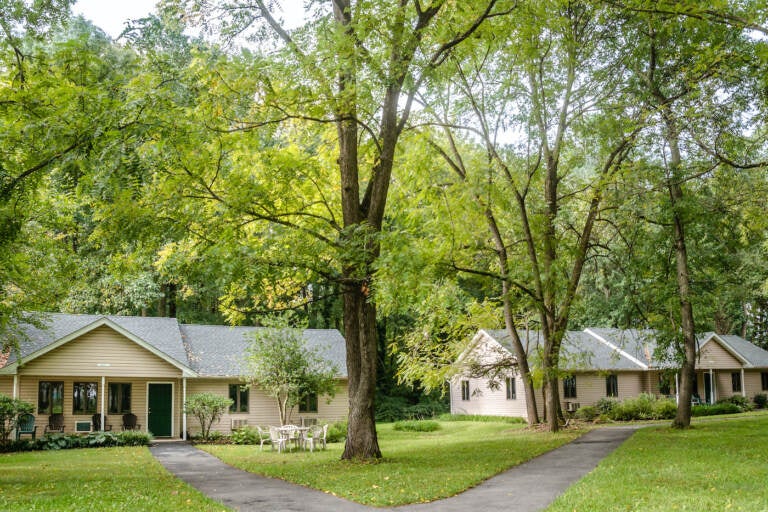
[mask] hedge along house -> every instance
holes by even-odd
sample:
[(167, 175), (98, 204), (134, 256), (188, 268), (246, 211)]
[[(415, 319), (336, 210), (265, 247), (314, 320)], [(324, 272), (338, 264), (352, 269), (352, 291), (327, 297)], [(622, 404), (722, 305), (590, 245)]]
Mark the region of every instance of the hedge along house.
[[(559, 381), (559, 391), (563, 410), (573, 412), (583, 405), (593, 405), (602, 398), (609, 397), (621, 400), (644, 393), (677, 398), (677, 371), (671, 363), (654, 358), (656, 343), (653, 331), (590, 328), (583, 331), (568, 331), (564, 337), (561, 355), (561, 365), (564, 375)], [(451, 413), (456, 414), (473, 414), (528, 417), (522, 380), (515, 370), (510, 337), (504, 330), (479, 330), (459, 360), (459, 366), (466, 368), (450, 381)], [(696, 369), (697, 379), (694, 393), (708, 403), (737, 394), (751, 398), (756, 394), (768, 392), (768, 352), (737, 336), (727, 336), (708, 333), (700, 337)], [(513, 362), (498, 387), (490, 385), (487, 378), (474, 376), (471, 367), (485, 367), (500, 359)], [(539, 332), (529, 331), (520, 334), (532, 355), (539, 342)], [(539, 414), (543, 415), (543, 393), (537, 388), (535, 397)], [(535, 373), (535, 360), (531, 367)]]
[[(241, 327), (182, 325), (172, 318), (54, 314), (41, 315), (42, 328), (30, 324), (22, 326), (27, 338), (21, 342), (18, 353), (10, 352), (0, 371), (0, 393), (35, 404), (36, 425), (43, 432), (50, 414), (63, 413), (65, 432), (90, 431), (93, 414), (100, 414), (104, 420), (101, 424), (120, 430), (124, 413), (136, 414), (140, 430), (148, 431), (157, 437), (186, 438), (187, 432), (199, 429), (196, 421), (184, 414), (183, 405), (187, 396), (201, 392), (210, 392), (232, 398), (236, 402), (214, 428), (228, 432), (233, 426), (279, 423), (279, 417), (274, 400), (255, 387), (246, 389), (242, 362), (251, 333), (259, 327)], [(330, 403), (323, 399), (309, 400), (301, 408), (305, 417), (332, 420), (345, 418), (348, 408), (344, 339), (337, 330), (306, 330), (303, 334), (308, 345), (319, 347), (323, 353), (339, 370), (339, 389)]]

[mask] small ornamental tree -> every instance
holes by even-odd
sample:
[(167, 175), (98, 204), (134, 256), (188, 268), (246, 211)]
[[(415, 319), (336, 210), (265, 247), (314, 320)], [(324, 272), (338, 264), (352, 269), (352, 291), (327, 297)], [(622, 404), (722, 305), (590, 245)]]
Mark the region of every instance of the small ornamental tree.
[(32, 404), (0, 394), (0, 445), (7, 444), (10, 434), (17, 426), (18, 418), (21, 414), (31, 413), (35, 408)]
[(195, 416), (200, 424), (202, 438), (205, 442), (209, 439), (210, 431), (213, 424), (219, 422), (223, 414), (233, 403), (231, 399), (210, 393), (201, 393), (188, 396), (185, 407), (185, 413)]
[(256, 331), (246, 352), (246, 362), (249, 373), (247, 377), (250, 383), (257, 386), (277, 402), (281, 425), (285, 425), (289, 419), (293, 408), (309, 395), (325, 395), (330, 399), (335, 395), (338, 370), (335, 366), (320, 355), (318, 349), (308, 347), (300, 330), (287, 328), (266, 328)]

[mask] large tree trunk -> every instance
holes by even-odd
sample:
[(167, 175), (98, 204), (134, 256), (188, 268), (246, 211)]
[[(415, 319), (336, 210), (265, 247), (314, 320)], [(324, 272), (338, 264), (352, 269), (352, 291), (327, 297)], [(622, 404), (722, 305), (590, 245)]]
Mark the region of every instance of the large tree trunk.
[(375, 412), (374, 403), (376, 380), (377, 345), (376, 336), (376, 307), (368, 298), (367, 288), (363, 285), (354, 288), (350, 287), (344, 295), (344, 320), (347, 351), (347, 365), (349, 389), (349, 418), (346, 442), (342, 459), (363, 458), (381, 458), (381, 453), (378, 443), (375, 425)]

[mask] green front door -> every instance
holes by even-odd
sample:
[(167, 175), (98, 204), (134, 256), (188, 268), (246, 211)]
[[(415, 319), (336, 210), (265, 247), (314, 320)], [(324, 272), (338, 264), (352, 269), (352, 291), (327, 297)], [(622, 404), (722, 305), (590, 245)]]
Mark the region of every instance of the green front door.
[(148, 430), (156, 437), (171, 437), (172, 433), (172, 384), (169, 383), (155, 384), (150, 383), (148, 391)]

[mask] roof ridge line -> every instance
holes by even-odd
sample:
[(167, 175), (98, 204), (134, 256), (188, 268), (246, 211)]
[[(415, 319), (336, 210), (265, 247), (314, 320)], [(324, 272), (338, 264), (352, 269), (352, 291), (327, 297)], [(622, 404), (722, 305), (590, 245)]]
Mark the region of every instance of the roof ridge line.
[(584, 331), (585, 332), (610, 348), (618, 352), (625, 357), (645, 370), (649, 370), (649, 366), (638, 359), (604, 338), (598, 334), (591, 330), (591, 328), (585, 328)]

